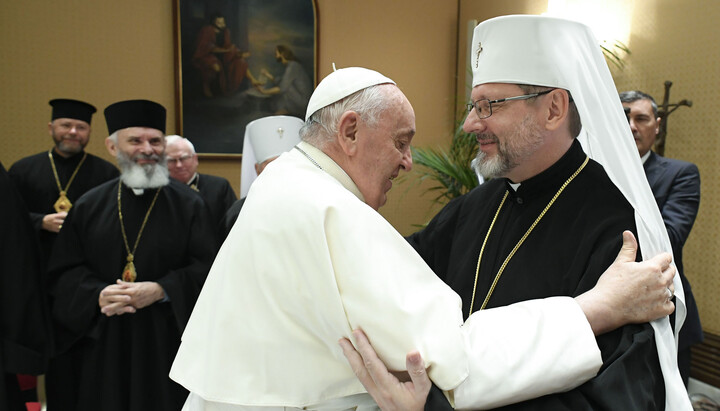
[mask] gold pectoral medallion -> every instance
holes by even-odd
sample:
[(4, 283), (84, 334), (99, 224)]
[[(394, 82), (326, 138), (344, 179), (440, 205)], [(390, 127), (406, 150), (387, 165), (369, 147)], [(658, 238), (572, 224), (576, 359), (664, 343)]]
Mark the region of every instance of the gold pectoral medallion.
[(121, 277), (123, 281), (128, 282), (135, 282), (137, 275), (133, 260), (133, 256), (129, 255), (127, 258), (127, 263), (122, 273)]
[(84, 153), (83, 156), (73, 172), (64, 189), (62, 188), (59, 177), (52, 154), (52, 149), (48, 151), (48, 155), (57, 187), (59, 191), (59, 197), (53, 206), (57, 213), (68, 212), (73, 206), (67, 196), (67, 191), (69, 190), (70, 186), (87, 156), (87, 153)]
[(134, 255), (136, 251), (142, 234), (151, 212), (163, 187), (158, 188), (140, 227), (133, 249), (131, 250), (129, 246), (124, 224), (122, 212), (122, 203), (121, 199), (122, 189), (122, 183), (118, 181), (118, 216), (123, 240), (127, 255), (127, 263), (122, 273), (121, 279), (126, 282), (135, 282), (137, 275), (134, 263)]
[(66, 195), (65, 191), (60, 191), (60, 194), (58, 199), (54, 204), (53, 208), (54, 206), (55, 211), (59, 213), (62, 212), (69, 212), (73, 205), (72, 204)]

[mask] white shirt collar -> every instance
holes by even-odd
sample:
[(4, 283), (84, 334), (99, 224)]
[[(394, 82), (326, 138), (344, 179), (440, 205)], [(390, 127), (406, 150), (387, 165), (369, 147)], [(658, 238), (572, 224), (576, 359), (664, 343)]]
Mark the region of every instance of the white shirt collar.
[(642, 164), (646, 164), (645, 163), (650, 156), (652, 150), (648, 150), (648, 152), (644, 153), (646, 154), (642, 156), (641, 159)]
[(195, 172), (191, 179), (189, 179), (187, 183), (185, 184), (189, 186), (192, 185), (193, 181), (194, 183), (197, 177), (198, 177), (198, 173), (196, 172)]
[(303, 141), (301, 141), (297, 146), (311, 158), (326, 172), (341, 183), (341, 185), (351, 192), (362, 201), (365, 202), (364, 197), (356, 185), (347, 173), (330, 157), (319, 149)]

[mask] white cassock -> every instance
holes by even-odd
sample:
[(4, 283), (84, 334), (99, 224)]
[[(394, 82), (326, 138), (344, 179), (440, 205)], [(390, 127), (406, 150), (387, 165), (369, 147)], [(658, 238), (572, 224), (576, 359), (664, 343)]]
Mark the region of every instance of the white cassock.
[(353, 329), (362, 328), (389, 369), (404, 370), (406, 353), (416, 348), (422, 354), (431, 379), (453, 399), (467, 408), (486, 408), (572, 388), (593, 377), (601, 365), (600, 354), (586, 317), (572, 298), (562, 297), (519, 303), (511, 306), (475, 312), (463, 325), (459, 297), (437, 277), (399, 233), (377, 212), (367, 205), (350, 177), (324, 153), (304, 142), (269, 165), (253, 185), (237, 221), (218, 254), (186, 328), (170, 376), (191, 392), (184, 409), (215, 411), (298, 408), (324, 410), (377, 409), (345, 359), (337, 340), (350, 336)]

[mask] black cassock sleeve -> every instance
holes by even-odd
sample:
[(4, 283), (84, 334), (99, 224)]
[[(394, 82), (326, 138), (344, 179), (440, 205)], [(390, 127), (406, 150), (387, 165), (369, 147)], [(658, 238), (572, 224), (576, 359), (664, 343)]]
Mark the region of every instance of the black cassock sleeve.
[(29, 219), (24, 203), (11, 182), (4, 167), (0, 165), (0, 371), (27, 374), (40, 374), (44, 372), (51, 343), (45, 290), (41, 282), (41, 275), (39, 261), (39, 247)]

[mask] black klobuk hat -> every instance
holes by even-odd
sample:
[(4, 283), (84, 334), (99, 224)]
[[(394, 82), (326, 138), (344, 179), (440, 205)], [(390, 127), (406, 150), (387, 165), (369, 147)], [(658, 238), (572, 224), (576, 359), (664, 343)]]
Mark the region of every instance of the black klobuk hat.
[(164, 135), (166, 124), (166, 109), (158, 103), (147, 100), (128, 100), (114, 103), (107, 107), (104, 111), (109, 135), (124, 128), (135, 127), (145, 127), (160, 130)]
[(98, 110), (92, 105), (82, 101), (70, 99), (55, 99), (48, 101), (52, 108), (51, 122), (52, 121), (59, 118), (69, 118), (84, 121), (89, 124), (91, 123), (92, 115)]

